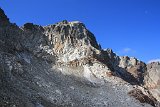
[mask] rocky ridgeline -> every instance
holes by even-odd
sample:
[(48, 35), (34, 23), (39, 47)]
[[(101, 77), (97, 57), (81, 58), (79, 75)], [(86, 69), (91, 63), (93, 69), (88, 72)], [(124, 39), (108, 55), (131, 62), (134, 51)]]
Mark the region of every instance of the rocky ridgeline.
[[(14, 106), (23, 107), (57, 107), (62, 106), (66, 107), (69, 106), (78, 107), (91, 107), (96, 106), (105, 107), (103, 106), (112, 107), (123, 106), (140, 107), (143, 105), (147, 107), (154, 106), (158, 106), (159, 96), (159, 71), (160, 73), (159, 63), (152, 63), (147, 65), (143, 62), (136, 59), (136, 58), (125, 56), (118, 56), (110, 49), (103, 50), (96, 40), (94, 35), (86, 28), (84, 24), (78, 21), (69, 22), (65, 20), (56, 24), (45, 26), (36, 25), (32, 23), (27, 23), (20, 27), (15, 24), (10, 23), (9, 20), (2, 9), (0, 9), (0, 81), (0, 106), (7, 107)], [(141, 102), (138, 102), (131, 97), (134, 97)]]
[[(83, 23), (77, 21), (71, 22), (63, 21), (61, 22), (50, 26), (44, 27), (45, 31), (44, 32), (46, 36), (47, 36), (50, 43), (53, 47), (53, 49), (54, 53), (58, 56), (60, 61), (67, 62), (77, 59), (86, 57), (97, 53), (92, 53), (98, 51), (99, 47), (93, 34), (89, 31), (88, 31)], [(91, 51), (94, 50), (96, 51)]]
[(1, 15), (0, 20), (0, 25), (7, 25), (5, 24), (9, 23), (9, 19), (7, 17), (4, 13), (4, 12), (0, 7), (0, 17)]

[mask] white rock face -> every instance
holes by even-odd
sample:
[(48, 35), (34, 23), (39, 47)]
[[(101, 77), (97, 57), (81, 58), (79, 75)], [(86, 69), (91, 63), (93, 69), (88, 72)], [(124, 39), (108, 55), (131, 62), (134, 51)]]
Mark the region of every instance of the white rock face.
[(76, 21), (70, 22), (64, 21), (56, 24), (54, 27), (48, 26), (44, 27), (45, 31), (45, 35), (48, 35), (48, 39), (51, 41), (54, 53), (58, 55), (56, 56), (59, 56), (59, 60), (63, 62), (67, 62), (72, 61), (76, 59), (84, 58), (85, 57), (93, 54), (93, 51), (91, 50), (98, 50), (99, 47), (93, 34), (89, 31), (88, 31), (83, 23)]
[(145, 87), (148, 88), (155, 98), (159, 101), (160, 101), (160, 96), (159, 98), (160, 92), (160, 63), (158, 62), (154, 62), (147, 65), (147, 72), (144, 80), (145, 84)]

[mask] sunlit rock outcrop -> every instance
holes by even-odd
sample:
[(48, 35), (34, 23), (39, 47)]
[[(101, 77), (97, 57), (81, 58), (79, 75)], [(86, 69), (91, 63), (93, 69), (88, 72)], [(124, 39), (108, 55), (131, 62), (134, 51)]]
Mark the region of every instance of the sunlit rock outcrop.
[[(9, 22), (9, 20), (1, 8), (0, 11), (0, 106), (5, 107), (119, 107), (139, 107), (146, 106), (144, 107), (158, 106), (158, 101), (159, 97), (151, 94), (148, 89), (144, 88), (144, 83), (149, 89), (150, 83), (153, 88), (152, 82), (148, 79), (144, 82), (144, 74), (146, 74), (150, 77), (153, 78), (149, 72), (147, 72), (146, 64), (136, 59), (125, 56), (118, 56), (110, 49), (103, 50), (97, 42), (95, 37), (86, 27), (82, 22), (76, 21), (69, 22), (65, 20), (58, 23), (46, 26), (42, 26), (31, 23), (27, 23), (20, 27), (15, 24)], [(158, 79), (153, 79), (157, 84), (158, 87)], [(140, 94), (140, 98), (138, 97), (134, 94)], [(159, 75), (155, 73), (154, 75)]]
[(148, 88), (155, 98), (157, 98), (160, 102), (160, 63), (158, 62), (153, 62), (147, 65), (147, 70), (144, 81), (145, 81), (145, 87)]

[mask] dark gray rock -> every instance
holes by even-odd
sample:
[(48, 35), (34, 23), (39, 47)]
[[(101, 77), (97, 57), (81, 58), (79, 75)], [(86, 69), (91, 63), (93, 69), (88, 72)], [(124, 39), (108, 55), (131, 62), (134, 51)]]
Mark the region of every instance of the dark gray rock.
[(2, 9), (0, 7), (0, 21), (9, 21), (9, 20)]
[(9, 18), (7, 18), (7, 17), (2, 9), (0, 7), (0, 26), (2, 26), (3, 24), (3, 26), (9, 23)]

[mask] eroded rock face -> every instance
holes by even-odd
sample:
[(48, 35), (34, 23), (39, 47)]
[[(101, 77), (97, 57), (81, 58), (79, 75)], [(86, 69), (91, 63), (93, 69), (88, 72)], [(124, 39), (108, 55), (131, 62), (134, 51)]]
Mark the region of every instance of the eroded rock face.
[(147, 65), (147, 71), (145, 77), (145, 81), (144, 79), (145, 83), (145, 87), (149, 89), (154, 96), (155, 97), (160, 101), (160, 96), (159, 98), (160, 94), (160, 63), (158, 62), (154, 62)]
[(124, 79), (126, 81), (132, 84), (143, 84), (144, 76), (145, 71), (146, 73), (146, 64), (133, 57), (123, 56), (117, 56), (111, 49), (107, 49), (102, 52), (104, 54), (103, 56), (106, 60), (107, 58), (107, 62), (106, 62), (108, 66), (113, 72), (115, 75), (119, 77)]
[[(122, 71), (120, 72), (124, 72), (126, 70), (128, 74), (129, 72), (130, 76), (130, 78), (128, 75), (128, 79), (126, 76), (127, 80), (133, 81), (132, 82), (136, 81), (135, 82), (135, 83), (142, 84), (143, 84), (144, 76), (144, 74), (146, 70), (146, 64), (141, 61), (137, 60), (137, 59), (132, 57), (130, 58), (126, 56), (124, 57), (120, 57), (119, 65), (118, 66), (122, 68)], [(131, 80), (129, 79), (133, 78), (133, 80)], [(124, 74), (123, 76), (125, 77)]]
[[(48, 38), (50, 43), (53, 47), (54, 54), (55, 52), (59, 58), (60, 61), (65, 62), (74, 61), (72, 60), (83, 58), (94, 54), (96, 53), (92, 53), (98, 51), (99, 47), (93, 34), (88, 30), (86, 28), (84, 24), (80, 22), (76, 21), (70, 22), (64, 21), (57, 23), (57, 24), (44, 27), (45, 31), (44, 33)], [(92, 51), (95, 50), (97, 51)]]
[(127, 93), (131, 96), (132, 96), (138, 100), (142, 103), (146, 103), (145, 102), (150, 104), (155, 107), (158, 106), (159, 106), (159, 105), (154, 97), (149, 94), (147, 94), (147, 95), (143, 93), (140, 89), (133, 89), (135, 90), (131, 90), (131, 91)]
[[(96, 40), (93, 34), (87, 29), (83, 23), (77, 21), (69, 22), (65, 20), (61, 22), (51, 25), (45, 27), (31, 23), (27, 23), (20, 27), (16, 25), (9, 22), (9, 20), (2, 10), (0, 8), (0, 106), (7, 107), (13, 106), (20, 107), (68, 107), (66, 106), (73, 107), (105, 107), (103, 106), (112, 107), (118, 107), (116, 106), (125, 107), (129, 106), (132, 107), (140, 107), (142, 106), (140, 102), (138, 102), (127, 94), (127, 93), (135, 88), (130, 84), (137, 84), (135, 85), (143, 84), (143, 79), (146, 68), (144, 63), (140, 61), (135, 58), (125, 57), (120, 57), (115, 54), (111, 49), (103, 50)], [(149, 103), (143, 105), (146, 107), (150, 107)], [(146, 101), (141, 103), (147, 103)]]

